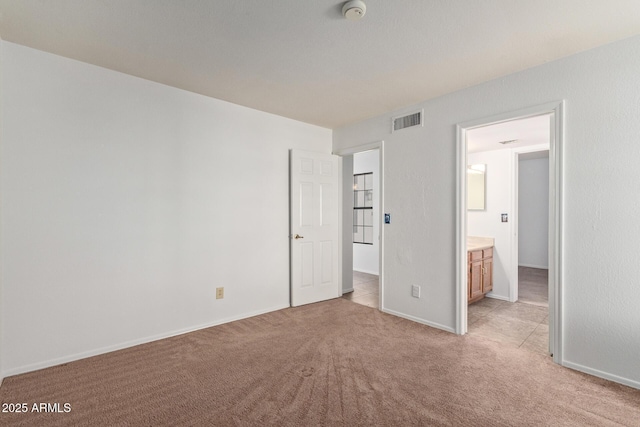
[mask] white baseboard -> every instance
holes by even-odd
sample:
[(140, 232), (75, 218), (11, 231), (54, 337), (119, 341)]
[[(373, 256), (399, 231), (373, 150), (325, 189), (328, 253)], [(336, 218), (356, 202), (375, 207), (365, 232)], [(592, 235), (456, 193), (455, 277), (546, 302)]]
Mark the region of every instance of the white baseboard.
[(354, 288), (353, 287), (342, 291), (342, 293), (343, 295), (349, 293), (354, 292)]
[(88, 351), (78, 353), (58, 358), (19, 367), (11, 369), (2, 373), (2, 377), (7, 377), (63, 364), (90, 357), (115, 351), (155, 341), (172, 337), (231, 322), (244, 319), (279, 310), (291, 307), (288, 305), (282, 305), (223, 319), (205, 324), (177, 330), (152, 336), (129, 341)]
[(447, 326), (409, 315), (398, 312), (384, 308), (382, 308), (381, 311), (399, 317), (432, 327), (434, 328), (443, 330), (448, 332), (455, 333), (455, 329)]
[(518, 264), (519, 267), (524, 267), (540, 269), (548, 270), (548, 266), (542, 266), (530, 264)]
[(369, 274), (379, 276), (379, 272), (375, 271), (370, 271), (362, 269), (359, 269), (353, 268), (353, 271)]
[(636, 389), (640, 389), (640, 382), (605, 372), (601, 371), (591, 368), (575, 363), (564, 360), (562, 362), (562, 366), (582, 372), (591, 375), (608, 380), (631, 387)]
[(492, 293), (489, 293), (485, 295), (486, 298), (490, 298), (500, 300), (511, 302), (509, 298), (504, 296), (498, 295), (496, 295)]

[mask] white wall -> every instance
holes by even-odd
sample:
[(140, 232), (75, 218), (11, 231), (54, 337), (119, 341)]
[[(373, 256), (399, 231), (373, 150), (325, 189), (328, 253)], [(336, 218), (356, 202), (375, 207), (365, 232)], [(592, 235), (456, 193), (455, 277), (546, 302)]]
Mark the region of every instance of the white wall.
[[(305, 124), (5, 42), (1, 43), (3, 67), (1, 188), (2, 350), (3, 371), (6, 376), (214, 324), (289, 306), (288, 150), (292, 148), (331, 152), (331, 130)], [(215, 300), (215, 287), (225, 286), (225, 299)]]
[(373, 245), (357, 244), (353, 244), (353, 270), (366, 273), (379, 275), (379, 234), (380, 230), (379, 217), (380, 195), (379, 188), (380, 173), (379, 162), (379, 151), (378, 149), (354, 154), (353, 170), (353, 174), (369, 173), (373, 172), (373, 207), (372, 211), (373, 221)]
[[(640, 273), (637, 268), (637, 243), (640, 239), (640, 199), (628, 195), (640, 193), (640, 170), (637, 166), (640, 150), (637, 138), (640, 133), (640, 87), (636, 78), (640, 73), (640, 37), (634, 37), (434, 99), (336, 130), (333, 135), (334, 151), (384, 139), (385, 210), (392, 214), (392, 223), (386, 226), (384, 248), (384, 310), (450, 330), (455, 327), (456, 124), (480, 119), (562, 99), (566, 100), (564, 164), (563, 351), (563, 365), (640, 387), (640, 311), (636, 309), (640, 296)], [(391, 117), (412, 111), (424, 107), (425, 126), (389, 133)], [(423, 283), (422, 299), (411, 298), (411, 283)]]
[(352, 212), (354, 203), (353, 196), (353, 155), (347, 155), (342, 157), (342, 237), (342, 289), (343, 293), (348, 293), (353, 291), (353, 270), (352, 272), (354, 247), (353, 240), (353, 216)]
[[(512, 159), (514, 155), (510, 149), (503, 149), (469, 154), (467, 160), (469, 164), (486, 164), (486, 201), (485, 210), (481, 211), (468, 210), (467, 215), (467, 232), (469, 236), (494, 237), (493, 290), (488, 296), (510, 301), (510, 288), (512, 284), (512, 243), (512, 198), (513, 178)], [(510, 222), (505, 223), (501, 222), (501, 213), (508, 213)]]
[[(3, 359), (3, 315), (2, 317), (3, 309), (3, 287), (2, 278), (3, 276), (2, 271), (3, 269), (1, 261), (0, 263), (0, 386), (1, 386), (4, 378)], [(2, 167), (1, 163), (3, 147), (3, 114), (2, 110), (3, 104), (2, 99), (3, 89), (3, 68), (4, 58), (3, 51), (4, 45), (0, 37), (0, 167)], [(2, 198), (0, 194), (0, 225), (2, 221)], [(1, 182), (2, 174), (0, 168), (0, 192), (3, 190), (2, 189)], [(0, 260), (2, 259), (2, 246), (0, 243)], [(2, 241), (2, 230), (0, 226), (0, 242)]]
[(548, 224), (549, 202), (549, 159), (547, 158), (524, 160), (519, 160), (518, 197), (518, 265), (528, 267), (548, 269)]

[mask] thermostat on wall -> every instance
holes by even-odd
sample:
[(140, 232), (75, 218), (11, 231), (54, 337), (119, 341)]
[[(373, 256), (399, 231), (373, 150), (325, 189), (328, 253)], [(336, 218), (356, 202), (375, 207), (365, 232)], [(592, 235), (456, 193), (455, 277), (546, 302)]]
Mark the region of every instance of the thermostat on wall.
[(390, 224), (390, 214), (386, 213), (384, 215), (384, 223), (386, 224)]

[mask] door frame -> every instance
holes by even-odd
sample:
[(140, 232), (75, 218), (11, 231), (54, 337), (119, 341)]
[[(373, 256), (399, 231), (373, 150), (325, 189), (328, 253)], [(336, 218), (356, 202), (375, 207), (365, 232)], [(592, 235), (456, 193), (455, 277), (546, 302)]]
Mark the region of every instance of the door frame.
[(549, 349), (553, 356), (554, 362), (562, 365), (563, 335), (563, 233), (564, 218), (563, 173), (564, 123), (565, 100), (561, 100), (462, 123), (456, 124), (456, 168), (456, 198), (457, 202), (456, 219), (456, 333), (462, 335), (467, 333), (467, 249), (466, 243), (467, 225), (466, 195), (467, 191), (466, 173), (467, 165), (467, 147), (466, 132), (472, 129), (542, 115), (551, 115), (549, 154), (549, 234), (548, 238), (549, 250)]
[[(379, 153), (379, 198), (380, 196), (378, 217), (379, 225), (379, 310), (384, 311), (384, 253), (384, 202), (384, 139), (376, 142), (335, 150), (331, 153), (341, 157), (352, 155), (363, 152), (378, 149)], [(342, 220), (343, 216), (340, 214), (339, 232), (341, 237), (346, 230)], [(342, 246), (340, 246), (339, 267), (341, 273), (344, 267), (343, 265)], [(340, 212), (344, 212), (344, 207), (342, 203), (342, 192), (340, 195)], [(342, 175), (342, 162), (340, 162), (340, 177), (342, 183), (344, 179)], [(342, 290), (342, 273), (340, 276), (340, 285)], [(343, 186), (341, 185), (341, 192)]]

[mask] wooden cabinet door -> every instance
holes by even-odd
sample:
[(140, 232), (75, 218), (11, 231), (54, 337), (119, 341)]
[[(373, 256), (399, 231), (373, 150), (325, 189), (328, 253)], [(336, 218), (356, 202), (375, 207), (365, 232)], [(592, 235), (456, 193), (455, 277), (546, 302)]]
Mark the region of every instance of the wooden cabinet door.
[(479, 297), (483, 294), (482, 289), (482, 279), (483, 273), (482, 271), (483, 263), (480, 259), (479, 261), (472, 261), (470, 268), (470, 274), (469, 299), (473, 299)]
[(493, 258), (488, 258), (483, 261), (483, 263), (482, 288), (482, 293), (486, 293), (492, 290), (492, 286)]

